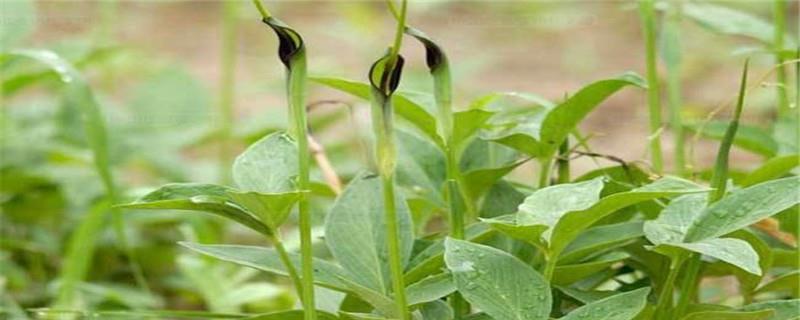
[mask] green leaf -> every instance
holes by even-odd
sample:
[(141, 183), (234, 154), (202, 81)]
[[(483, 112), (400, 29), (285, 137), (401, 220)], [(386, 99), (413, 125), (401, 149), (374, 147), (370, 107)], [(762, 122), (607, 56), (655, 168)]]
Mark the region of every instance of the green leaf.
[(553, 155), (561, 143), (590, 112), (613, 93), (628, 85), (646, 87), (644, 80), (638, 75), (629, 72), (616, 78), (597, 81), (582, 88), (563, 102), (548, 111), (543, 118), (536, 117), (525, 122), (519, 122), (511, 128), (503, 128), (499, 131), (488, 133), (485, 137), (526, 153), (531, 156), (539, 156), (547, 158)]
[(517, 214), (511, 214), (487, 219), (481, 219), (482, 222), (486, 223), (495, 229), (512, 238), (525, 241), (540, 248), (546, 248), (547, 244), (543, 240), (541, 236), (548, 228), (546, 225), (519, 225), (517, 222)]
[(339, 312), (341, 319), (346, 320), (392, 320), (392, 319), (377, 315), (373, 314), (359, 313), (343, 312), (341, 311)]
[[(413, 283), (427, 277), (428, 275), (438, 273), (442, 269), (444, 264), (445, 242), (440, 239), (415, 256), (409, 263), (405, 276), (406, 283)], [(472, 242), (480, 243), (487, 241), (492, 238), (496, 233), (483, 223), (475, 223), (466, 227), (465, 238)]]
[(558, 261), (559, 264), (566, 264), (578, 262), (589, 257), (593, 257), (628, 244), (640, 237), (644, 235), (643, 228), (643, 223), (639, 221), (634, 221), (608, 225), (604, 225), (588, 229), (582, 233), (566, 247)]
[(343, 276), (341, 276), (340, 280), (347, 285), (348, 289), (361, 299), (371, 305), (382, 314), (393, 317), (397, 315), (394, 301), (389, 297), (380, 292), (373, 290)]
[[(408, 92), (401, 92), (395, 92), (392, 96), (392, 102), (399, 117), (408, 121), (439, 146), (443, 145), (442, 139), (439, 136), (435, 117), (428, 112), (419, 102), (413, 100)], [(370, 99), (370, 85), (366, 83), (331, 77), (309, 77), (310, 80), (321, 84), (350, 94), (365, 100)]]
[(800, 194), (796, 192), (800, 186), (800, 177), (789, 177), (759, 184), (732, 192), (703, 211), (688, 230), (684, 241), (690, 242), (717, 237), (748, 226), (756, 222), (780, 212), (800, 203)]
[(446, 251), (445, 260), (447, 267), (452, 273), (458, 289), (465, 299), (473, 305), (496, 319), (513, 319), (528, 320), (549, 319), (552, 299), (549, 286), (546, 280), (528, 265), (507, 253), (493, 248), (464, 241), (448, 238), (445, 242)]
[(413, 133), (400, 130), (396, 130), (396, 139), (398, 150), (398, 162), (396, 172), (396, 178), (397, 184), (403, 187), (409, 197), (414, 195), (427, 200), (436, 205), (442, 207), (445, 202), (441, 190), (445, 180), (445, 162), (444, 155), (435, 145)]
[(643, 288), (614, 295), (610, 297), (595, 301), (586, 305), (580, 307), (572, 311), (560, 319), (565, 320), (574, 320), (590, 318), (594, 320), (630, 320), (640, 313), (647, 303), (647, 297), (651, 288)]
[(727, 184), (729, 173), (729, 156), (731, 147), (734, 142), (737, 135), (746, 94), (749, 60), (745, 60), (740, 82), (740, 86), (734, 113), (729, 124), (726, 129), (720, 143), (715, 161), (712, 175), (709, 182), (710, 188), (715, 189), (710, 192), (708, 199), (709, 204), (716, 202), (726, 194)]
[(269, 235), (273, 234), (273, 230), (259, 220), (250, 213), (235, 205), (228, 194), (235, 189), (222, 186), (210, 184), (186, 183), (178, 183), (165, 185), (149, 193), (132, 203), (122, 205), (118, 207), (130, 209), (165, 210), (171, 209), (176, 210), (186, 210), (206, 212), (228, 218), (262, 234)]
[[(587, 209), (599, 201), (604, 182), (602, 176), (588, 181), (568, 184), (561, 184), (552, 186), (537, 190), (533, 194), (529, 195), (519, 207), (517, 214), (516, 223), (521, 226), (542, 225), (547, 226), (550, 231), (566, 213), (576, 211)], [(544, 237), (549, 242), (549, 233), (545, 232)]]
[(746, 187), (770, 180), (779, 178), (789, 173), (789, 172), (800, 164), (800, 155), (796, 154), (789, 154), (791, 155), (779, 156), (771, 158), (765, 162), (758, 168), (748, 174), (741, 183), (742, 186)]
[(486, 193), (481, 205), (479, 212), (479, 217), (486, 218), (490, 218), (515, 213), (518, 207), (525, 200), (525, 194), (521, 192), (510, 183), (504, 180), (501, 180), (492, 185), (492, 186)]
[(572, 287), (557, 286), (558, 290), (574, 300), (583, 304), (587, 304), (613, 296), (618, 293), (614, 291), (596, 290), (583, 290)]
[(530, 159), (525, 159), (494, 168), (486, 168), (476, 169), (463, 173), (462, 179), (467, 197), (473, 199), (479, 199), (482, 195), (488, 191), (491, 186), (513, 170), (528, 161)]
[(785, 291), (796, 294), (796, 292), (800, 292), (800, 270), (794, 270), (781, 275), (775, 278), (761, 286), (757, 289), (755, 293), (759, 293), (781, 291)]
[(610, 253), (599, 257), (591, 261), (574, 264), (559, 265), (555, 269), (552, 281), (553, 285), (566, 286), (572, 284), (580, 280), (588, 277), (612, 266), (612, 265), (630, 257), (628, 254), (621, 252), (612, 252)]
[[(766, 44), (772, 44), (774, 37), (774, 26), (770, 23), (748, 13), (709, 3), (690, 2), (683, 6), (684, 15), (694, 20), (703, 27), (715, 32), (729, 35), (750, 37), (760, 41)], [(787, 38), (785, 42), (789, 48), (792, 48), (791, 39)]]
[(646, 221), (644, 225), (644, 232), (648, 240), (655, 245), (666, 243), (678, 243), (682, 241), (695, 218), (700, 215), (705, 208), (707, 201), (707, 196), (704, 194), (692, 194), (679, 197), (670, 202), (662, 211), (657, 219)]
[[(772, 157), (778, 152), (778, 145), (772, 138), (768, 132), (758, 127), (740, 124), (733, 142), (734, 145), (742, 149), (767, 157)], [(698, 133), (702, 136), (711, 139), (720, 140), (725, 136), (729, 123), (728, 121), (712, 121), (705, 123), (690, 123), (685, 125), (685, 129), (693, 133)]]
[(446, 302), (441, 300), (437, 300), (423, 304), (419, 309), (423, 319), (440, 320), (452, 320), (454, 317), (454, 313), (451, 307)]
[[(326, 220), (325, 228), (326, 242), (332, 254), (348, 273), (350, 279), (368, 288), (384, 294), (388, 294), (391, 284), (388, 266), (387, 242), (384, 224), (385, 215), (377, 214), (383, 212), (382, 187), (379, 177), (375, 175), (361, 174), (350, 182), (348, 186), (339, 197), (331, 208)], [(413, 226), (408, 208), (404, 199), (398, 194), (396, 198), (400, 244), (400, 252), (401, 260), (404, 266), (410, 257), (414, 239)]]
[(232, 190), (227, 192), (228, 196), (237, 204), (243, 207), (258, 218), (263, 223), (273, 230), (277, 230), (278, 227), (283, 224), (291, 212), (292, 207), (302, 197), (302, 193), (298, 192), (270, 193), (269, 194), (254, 192), (241, 192)]
[(760, 311), (752, 311), (748, 312), (736, 311), (706, 311), (691, 313), (680, 319), (685, 320), (764, 320), (771, 319), (774, 312), (770, 310), (764, 310)]
[(762, 271), (759, 265), (759, 256), (751, 246), (743, 240), (730, 238), (712, 238), (690, 243), (669, 243), (663, 245), (678, 247), (712, 257), (731, 264), (755, 275), (761, 275)]
[(406, 287), (407, 298), (409, 305), (414, 305), (422, 303), (434, 301), (446, 296), (455, 291), (456, 287), (451, 274), (449, 272), (445, 272), (425, 278)]
[(296, 143), (288, 134), (281, 132), (274, 132), (251, 145), (240, 155), (236, 159), (233, 165), (232, 176), (237, 186), (244, 191), (253, 191), (263, 193), (279, 193), (295, 190), (295, 181), (298, 170), (298, 159)]
[(744, 311), (771, 310), (775, 312), (769, 320), (794, 320), (800, 317), (800, 299), (793, 299), (791, 300), (777, 300), (760, 302), (747, 305), (740, 308), (737, 310)]
[[(180, 242), (179, 244), (193, 251), (222, 260), (271, 273), (288, 276), (288, 272), (285, 266), (281, 261), (275, 249), (263, 247), (236, 245), (210, 245), (187, 242)], [(350, 290), (347, 284), (341, 280), (347, 273), (339, 266), (327, 261), (315, 258), (313, 262), (314, 266), (314, 279), (315, 283), (321, 286), (340, 291), (346, 292)], [(290, 259), (295, 267), (300, 269), (302, 263), (299, 255), (290, 253)]]
[(605, 197), (588, 209), (565, 214), (558, 222), (552, 231), (550, 249), (556, 256), (584, 230), (605, 217), (625, 207), (638, 203), (659, 198), (694, 193), (707, 192), (708, 189), (687, 180), (667, 176), (652, 183), (627, 192), (618, 193)]
[(459, 148), (459, 149), (472, 137), (481, 129), (485, 126), (487, 122), (495, 112), (479, 109), (464, 110), (466, 111), (454, 112), (453, 117), (454, 121), (453, 134), (451, 138), (452, 147)]
[[(281, 311), (265, 314), (244, 318), (248, 320), (301, 320), (305, 319), (303, 310), (291, 310), (287, 311)], [(317, 310), (317, 319), (322, 320), (336, 320), (339, 318), (334, 315), (323, 311)]]

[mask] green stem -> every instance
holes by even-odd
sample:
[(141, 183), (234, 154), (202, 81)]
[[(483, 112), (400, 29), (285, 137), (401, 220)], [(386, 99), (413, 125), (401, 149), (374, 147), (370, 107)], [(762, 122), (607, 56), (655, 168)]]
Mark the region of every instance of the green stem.
[(386, 219), (386, 230), (388, 241), (389, 259), (392, 277), (395, 300), (398, 314), (402, 319), (407, 320), (411, 319), (410, 315), (407, 309), (403, 269), (400, 254), (399, 235), (395, 200), (394, 183), (393, 175), (387, 175), (385, 174), (381, 176)]
[(273, 244), (279, 256), (279, 258), (286, 268), (290, 278), (294, 285), (296, 291), (302, 302), (302, 300), (304, 295), (300, 285), (302, 282), (300, 277), (297, 272), (297, 271), (288, 254), (288, 253), (279, 237), (275, 234), (271, 234), (268, 238)]
[(562, 184), (565, 183), (569, 183), (571, 179), (570, 174), (569, 148), (569, 141), (567, 138), (559, 147), (559, 157), (557, 161), (558, 175), (558, 183)]
[[(289, 85), (290, 107), (294, 124), (292, 132), (296, 139), (298, 151), (298, 169), (297, 186), (299, 190), (305, 191), (310, 190), (309, 176), (310, 172), (310, 151), (308, 146), (307, 117), (305, 105), (305, 94), (304, 90), (305, 85), (306, 63), (304, 56), (295, 60), (289, 73)], [(301, 246), (303, 301), (306, 320), (312, 320), (316, 319), (313, 278), (313, 246), (311, 230), (311, 216), (308, 195), (304, 192), (298, 203), (299, 223)]]
[(680, 271), (681, 264), (683, 263), (684, 259), (683, 257), (677, 257), (671, 261), (669, 272), (659, 295), (655, 311), (656, 318), (657, 320), (664, 319), (667, 315), (671, 307), (675, 281)]
[(674, 164), (677, 174), (681, 176), (686, 176), (685, 143), (685, 136), (682, 119), (681, 111), (682, 107), (681, 88), (681, 57), (680, 34), (680, 23), (682, 16), (681, 1), (672, 1), (665, 22), (664, 39), (668, 53), (665, 53), (664, 57), (667, 73), (667, 85), (668, 105), (670, 117), (670, 124), (674, 137)]
[(222, 40), (221, 61), (220, 65), (221, 67), (219, 90), (219, 111), (220, 115), (219, 132), (219, 149), (218, 160), (220, 181), (226, 185), (230, 180), (230, 154), (231, 132), (233, 125), (234, 110), (236, 49), (237, 38), (236, 35), (236, 24), (238, 12), (238, 1), (224, 1), (223, 6)]
[(261, 15), (263, 19), (266, 19), (271, 17), (271, 15), (267, 9), (261, 4), (260, 0), (252, 0), (252, 1)]
[(550, 183), (550, 178), (552, 161), (552, 157), (540, 160), (539, 185), (538, 183), (539, 188), (547, 187)]
[(774, 14), (774, 49), (776, 52), (775, 57), (777, 66), (776, 75), (777, 81), (776, 92), (778, 103), (778, 111), (780, 116), (788, 116), (790, 113), (788, 98), (786, 87), (786, 80), (787, 76), (786, 71), (783, 65), (784, 59), (781, 53), (784, 46), (784, 41), (786, 25), (786, 16), (787, 2), (783, 0), (774, 0), (773, 14)]
[[(298, 214), (301, 251), (301, 272), (302, 300), (305, 320), (316, 320), (317, 316), (314, 292), (314, 279), (312, 225), (309, 201), (309, 197), (306, 191), (310, 190), (310, 155), (308, 135), (307, 115), (305, 101), (305, 87), (307, 70), (305, 49), (301, 46), (290, 58), (291, 60), (287, 66), (288, 77), (287, 82), (287, 93), (289, 105), (291, 127), (289, 133), (296, 140), (298, 155), (298, 166), (297, 189), (303, 192), (298, 202)], [(253, 0), (254, 4), (260, 13), (264, 21), (271, 17), (270, 13), (261, 5), (260, 0)]]
[(543, 272), (545, 279), (549, 282), (551, 281), (553, 276), (554, 270), (556, 266), (558, 258), (558, 253), (549, 252), (545, 252), (544, 256), (546, 260), (545, 265)]
[[(405, 29), (405, 25), (407, 10), (407, 0), (402, 0), (401, 4), (401, 8), (397, 14), (397, 26), (393, 43), (390, 50), (391, 61), (393, 62), (391, 64), (394, 68), (394, 59), (396, 59), (399, 53), (402, 43), (403, 36)], [(394, 6), (392, 2), (390, 2), (394, 0), (388, 0), (390, 7), (395, 12)]]
[(663, 161), (660, 138), (661, 122), (661, 112), (659, 86), (656, 56), (656, 40), (655, 13), (653, 0), (640, 0), (640, 14), (642, 22), (642, 29), (645, 41), (647, 78), (648, 88), (648, 98), (650, 145), (650, 149), (652, 165), (656, 173), (663, 173)]
[[(381, 177), (385, 219), (386, 223), (387, 247), (397, 315), (403, 320), (412, 320), (407, 307), (403, 268), (400, 250), (399, 228), (397, 218), (397, 210), (395, 201), (394, 176), (396, 165), (396, 148), (394, 138), (393, 111), (391, 93), (394, 89), (388, 84), (382, 87), (391, 90), (388, 94), (384, 92), (376, 93), (381, 97), (373, 97), (374, 104), (372, 109), (374, 126), (377, 140), (377, 159), (379, 171)], [(405, 23), (407, 7), (407, 1), (403, 0), (397, 18), (397, 24), (395, 36), (386, 65), (387, 70), (383, 74), (393, 74), (398, 65), (398, 57), (405, 29)], [(383, 81), (390, 81), (389, 76)], [(394, 5), (390, 2), (390, 8)]]
[(678, 319), (682, 318), (682, 317), (686, 311), (690, 301), (695, 299), (701, 264), (700, 254), (694, 253), (690, 257), (685, 270), (685, 276), (681, 284), (681, 294), (677, 306), (672, 314), (673, 318)]

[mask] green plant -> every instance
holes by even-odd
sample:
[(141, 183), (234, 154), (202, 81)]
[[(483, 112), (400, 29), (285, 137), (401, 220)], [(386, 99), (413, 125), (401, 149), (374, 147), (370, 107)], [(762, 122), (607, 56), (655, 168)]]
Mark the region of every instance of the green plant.
[[(311, 226), (308, 197), (305, 193), (310, 190), (309, 179), (310, 154), (308, 144), (308, 130), (305, 101), (306, 67), (305, 46), (302, 38), (298, 33), (270, 15), (261, 5), (259, 0), (253, 1), (261, 14), (263, 21), (273, 29), (280, 40), (279, 57), (287, 70), (287, 101), (289, 106), (291, 123), (290, 135), (295, 139), (297, 156), (296, 160), (297, 164), (296, 187), (299, 191), (298, 205), (302, 260), (301, 267), (303, 277), (299, 279), (302, 286), (302, 294), (306, 320), (316, 320), (314, 297), (313, 278)], [(267, 170), (274, 170), (274, 168), (263, 167)], [(274, 191), (268, 189), (258, 191)]]
[[(792, 39), (784, 30), (734, 10), (701, 2), (667, 3), (662, 41), (671, 126), (661, 129), (656, 51), (658, 5), (649, 0), (639, 2), (647, 54), (646, 80), (632, 72), (591, 82), (552, 101), (529, 93), (490, 92), (459, 108), (461, 97), (451, 83), (460, 65), (448, 59), (444, 45), (411, 25), (407, 1), (386, 3), (396, 22), (388, 52), (373, 63), (364, 82), (329, 76), (306, 77), (306, 44), (298, 32), (271, 16), (258, 0), (252, 1), (262, 19), (278, 36), (278, 57), (287, 74), (285, 85), (288, 121), (271, 123), (261, 116), (255, 129), (240, 131), (233, 117), (233, 2), (224, 3), (226, 30), (220, 87), (221, 125), (192, 130), (125, 127), (127, 136), (105, 127), (99, 112), (115, 112), (101, 105), (82, 76), (64, 59), (44, 51), (11, 51), (0, 55), (4, 93), (14, 94), (33, 84), (62, 79), (66, 96), (84, 115), (89, 159), (49, 145), (44, 157), (19, 144), (17, 132), (32, 132), (45, 121), (30, 121), (6, 108), (0, 123), (14, 135), (0, 137), (2, 151), (27, 151), (9, 164), (0, 163), (2, 221), (25, 232), (71, 239), (63, 269), (50, 266), (41, 257), (61, 257), (51, 243), (27, 236), (0, 243), (0, 312), (24, 319), (30, 311), (48, 317), (282, 319), (546, 320), (551, 319), (751, 319), (784, 320), (800, 318), (798, 230), (800, 181), (796, 117), (781, 113), (768, 129), (754, 126), (743, 116), (760, 81), (749, 81), (746, 61), (729, 120), (710, 120), (726, 103), (704, 120), (684, 119), (681, 93), (681, 51), (678, 18), (685, 17), (717, 32), (749, 36), (765, 43), (768, 53), (782, 58)], [(595, 147), (581, 125), (612, 96), (620, 92), (648, 95), (651, 169)], [(316, 113), (320, 105), (343, 105), (356, 114), (361, 104), (333, 99), (306, 104), (306, 80), (369, 102), (373, 161), (358, 161), (347, 141), (324, 140), (325, 148), (354, 165), (336, 172), (323, 156), (318, 138), (341, 131), (323, 131), (347, 112)], [(59, 191), (69, 180), (49, 177), (22, 165), (30, 152), (36, 157), (95, 165), (89, 179), (105, 186), (75, 208), (78, 224), (59, 233), (46, 229), (45, 218), (24, 216), (34, 210), (47, 216), (70, 200)], [(103, 218), (109, 210), (127, 210), (122, 226), (133, 231), (145, 271), (153, 272), (153, 293), (137, 290), (110, 274), (135, 275), (135, 270), (119, 271), (115, 257), (129, 250), (103, 247)], [(125, 162), (111, 157), (119, 147), (105, 135), (138, 142), (150, 157), (145, 163), (157, 178), (146, 183), (176, 182), (145, 190), (122, 188), (113, 182), (111, 167), (123, 172)], [(169, 169), (176, 158), (160, 158), (162, 152), (206, 147), (224, 146), (221, 153), (211, 153), (231, 176), (216, 183), (195, 183), (183, 170)], [(167, 72), (148, 81), (132, 104), (149, 106), (153, 101), (141, 97), (177, 92), (168, 102), (185, 116), (202, 112), (203, 101), (182, 74)], [(25, 278), (43, 279), (63, 273), (59, 296), (32, 302), (17, 299)], [(720, 141), (715, 162), (707, 168), (695, 167), (682, 130)], [(673, 130), (676, 151), (674, 172), (663, 167), (659, 142), (662, 130)], [(425, 62), (403, 58), (401, 46), (406, 35), (418, 40), (425, 51)], [(732, 156), (742, 150), (762, 157), (755, 168), (745, 168)], [(614, 162), (604, 167), (598, 160), (588, 172), (572, 161), (583, 156)], [(227, 143), (250, 143), (227, 167)], [(538, 182), (516, 175), (538, 163)], [(22, 64), (27, 56), (52, 67), (44, 71)], [(86, 304), (61, 303), (88, 291)], [(432, 82), (430, 92), (409, 90), (417, 75), (421, 89)], [(222, 244), (227, 242), (268, 242), (269, 246)], [(111, 261), (107, 271), (89, 260)], [(343, 191), (335, 181), (340, 176), (349, 181)], [(345, 139), (359, 141), (357, 126)], [(158, 259), (174, 271), (152, 266)], [(69, 139), (85, 134), (64, 130)], [(182, 211), (202, 212), (210, 215), (178, 214)], [(169, 116), (152, 107), (156, 118)], [(175, 252), (174, 241), (187, 251)], [(414, 74), (416, 65), (428, 73)], [(325, 222), (315, 226), (314, 215)]]

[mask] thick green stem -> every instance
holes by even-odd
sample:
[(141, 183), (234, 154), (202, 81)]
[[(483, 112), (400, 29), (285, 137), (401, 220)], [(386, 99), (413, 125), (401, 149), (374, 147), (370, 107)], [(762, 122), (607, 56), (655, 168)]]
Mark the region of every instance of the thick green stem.
[(673, 318), (678, 319), (682, 318), (688, 307), (690, 301), (694, 300), (696, 295), (701, 264), (700, 254), (693, 253), (690, 257), (685, 270), (685, 276), (682, 281), (680, 289), (681, 293), (677, 306), (672, 314)]
[(544, 269), (541, 271), (546, 280), (549, 282), (552, 280), (553, 275), (558, 259), (560, 252), (553, 252), (546, 249), (542, 247), (538, 249), (542, 251), (545, 260)]
[(296, 268), (289, 257), (288, 253), (279, 237), (273, 233), (269, 238), (276, 250), (279, 256), (279, 258), (286, 268), (290, 278), (294, 286), (297, 293), (301, 300), (303, 299), (303, 292), (300, 285), (303, 282), (297, 272)]
[[(305, 87), (307, 71), (305, 49), (299, 36), (292, 30), (284, 26), (276, 26), (270, 22), (270, 13), (261, 5), (260, 0), (253, 0), (254, 4), (262, 16), (263, 21), (275, 29), (282, 41), (292, 41), (286, 46), (291, 46), (293, 51), (287, 55), (279, 51), (279, 56), (287, 68), (287, 93), (291, 126), (289, 132), (297, 143), (298, 159), (298, 167), (297, 188), (303, 192), (298, 202), (299, 229), (301, 248), (301, 272), (302, 300), (305, 320), (316, 320), (317, 316), (315, 304), (314, 289), (313, 244), (311, 230), (311, 216), (308, 195), (305, 191), (310, 189), (309, 177), (310, 173), (310, 154), (308, 138), (308, 130), (305, 100)], [(297, 37), (285, 38), (290, 32)]]
[[(403, 320), (412, 320), (408, 309), (405, 289), (403, 267), (400, 250), (400, 244), (394, 183), (394, 175), (397, 158), (394, 137), (393, 110), (391, 96), (396, 88), (397, 83), (392, 83), (393, 78), (391, 75), (399, 74), (400, 63), (399, 54), (404, 32), (407, 7), (407, 1), (403, 0), (397, 18), (397, 26), (394, 40), (387, 58), (380, 85), (373, 89), (372, 119), (377, 145), (376, 151), (378, 169), (381, 177), (385, 219), (386, 223), (387, 248), (397, 316)], [(377, 81), (373, 81), (373, 86), (377, 86)], [(371, 80), (374, 75), (370, 74)], [(393, 80), (399, 81), (399, 78)]]
[[(304, 56), (295, 60), (289, 75), (289, 92), (291, 113), (294, 124), (292, 133), (296, 140), (298, 151), (298, 168), (297, 187), (303, 191), (310, 190), (309, 176), (310, 172), (310, 153), (308, 145), (307, 118), (305, 103), (305, 94), (304, 90), (305, 85), (306, 63)], [(301, 246), (303, 301), (306, 320), (312, 320), (316, 319), (313, 278), (313, 246), (311, 230), (311, 216), (307, 192), (303, 194), (298, 203), (299, 223)]]
[(668, 105), (670, 117), (670, 126), (674, 135), (673, 139), (674, 143), (674, 165), (676, 173), (682, 176), (686, 176), (685, 141), (685, 135), (681, 112), (682, 107), (681, 88), (681, 55), (680, 32), (680, 23), (682, 14), (682, 10), (680, 1), (672, 1), (664, 24), (664, 39), (665, 49), (664, 58), (667, 74), (667, 85)]
[(782, 50), (784, 46), (784, 41), (786, 25), (786, 19), (787, 1), (783, 0), (774, 0), (774, 8), (773, 12), (774, 16), (774, 41), (775, 58), (777, 67), (776, 74), (776, 82), (777, 80), (776, 91), (779, 115), (784, 116), (788, 116), (791, 111), (789, 105), (786, 83), (787, 74), (784, 65), (783, 67), (784, 59), (782, 55)]
[(396, 304), (397, 312), (401, 319), (408, 320), (412, 319), (407, 309), (403, 269), (400, 254), (399, 235), (395, 200), (394, 183), (393, 175), (382, 174), (382, 180), (383, 196), (385, 208), (386, 222), (386, 230), (388, 241), (389, 259), (394, 291), (394, 297)]
[(656, 320), (666, 319), (672, 304), (672, 297), (674, 289), (674, 285), (684, 259), (683, 257), (677, 257), (671, 261), (669, 272), (660, 292), (655, 311)]
[(653, 0), (640, 0), (640, 14), (642, 22), (642, 29), (645, 41), (646, 59), (646, 65), (648, 89), (649, 132), (650, 150), (652, 165), (656, 173), (663, 173), (663, 159), (662, 155), (660, 133), (662, 124), (661, 121), (661, 112), (659, 86), (656, 55), (656, 30), (655, 13)]
[(549, 186), (550, 182), (551, 168), (553, 160), (551, 156), (550, 158), (540, 160), (540, 168), (538, 186), (539, 188), (543, 188)]
[(219, 131), (218, 169), (220, 180), (223, 184), (227, 184), (230, 180), (230, 172), (229, 168), (231, 160), (230, 157), (231, 131), (233, 126), (234, 108), (235, 81), (236, 49), (237, 38), (236, 33), (236, 25), (239, 3), (236, 1), (224, 1), (223, 6), (222, 40), (220, 68), (221, 66), (219, 89), (219, 109), (220, 119), (218, 131)]

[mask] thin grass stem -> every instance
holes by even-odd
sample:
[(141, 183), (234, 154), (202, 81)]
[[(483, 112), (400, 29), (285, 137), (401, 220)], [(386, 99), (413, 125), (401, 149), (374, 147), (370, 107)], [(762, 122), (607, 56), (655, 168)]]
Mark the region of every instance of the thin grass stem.
[(660, 135), (658, 133), (662, 127), (659, 83), (657, 67), (656, 52), (656, 28), (654, 4), (653, 0), (640, 0), (640, 15), (642, 22), (642, 30), (645, 41), (647, 84), (648, 82), (648, 108), (649, 116), (650, 144), (649, 148), (653, 169), (658, 173), (663, 173), (663, 160)]

